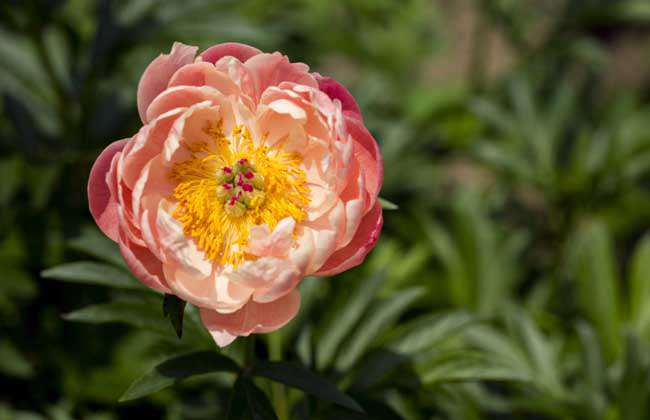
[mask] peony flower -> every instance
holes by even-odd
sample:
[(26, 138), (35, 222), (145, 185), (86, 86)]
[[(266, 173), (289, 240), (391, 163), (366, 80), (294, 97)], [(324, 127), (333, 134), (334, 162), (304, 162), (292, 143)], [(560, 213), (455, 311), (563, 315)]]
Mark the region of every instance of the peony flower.
[(331, 276), (359, 265), (376, 243), (382, 224), (382, 211), (377, 198), (384, 174), (378, 145), (364, 125), (359, 108), (350, 93), (335, 80), (311, 72), (306, 64), (292, 62), (279, 53), (268, 54), (243, 44), (231, 43), (215, 45), (197, 56), (197, 47), (174, 43), (170, 54), (160, 56), (150, 63), (140, 81), (137, 94), (138, 110), (144, 126), (133, 137), (111, 143), (98, 157), (92, 169), (88, 185), (89, 207), (98, 227), (117, 244), (130, 269), (141, 282), (156, 291), (172, 294), (200, 308), (201, 320), (219, 346), (226, 346), (239, 336), (274, 331), (295, 317), (301, 299), (296, 287), (306, 275)]

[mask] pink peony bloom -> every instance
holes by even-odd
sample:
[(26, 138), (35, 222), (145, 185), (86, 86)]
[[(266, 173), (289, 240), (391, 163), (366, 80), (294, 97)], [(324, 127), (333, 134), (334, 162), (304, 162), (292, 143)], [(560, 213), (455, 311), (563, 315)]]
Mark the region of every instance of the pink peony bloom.
[(138, 279), (156, 291), (173, 294), (199, 307), (202, 321), (220, 347), (231, 343), (237, 336), (274, 331), (295, 317), (301, 299), (296, 287), (306, 275), (331, 276), (359, 265), (376, 243), (382, 224), (382, 211), (377, 197), (383, 178), (382, 160), (377, 144), (364, 125), (359, 108), (350, 93), (335, 80), (311, 72), (304, 63), (292, 63), (280, 53), (267, 54), (247, 45), (232, 43), (215, 45), (196, 57), (197, 48), (175, 42), (169, 55), (158, 56), (146, 69), (137, 88), (138, 109), (144, 125), (134, 137), (109, 144), (96, 161), (89, 176), (88, 193), (91, 213), (102, 231), (119, 244), (122, 255)]

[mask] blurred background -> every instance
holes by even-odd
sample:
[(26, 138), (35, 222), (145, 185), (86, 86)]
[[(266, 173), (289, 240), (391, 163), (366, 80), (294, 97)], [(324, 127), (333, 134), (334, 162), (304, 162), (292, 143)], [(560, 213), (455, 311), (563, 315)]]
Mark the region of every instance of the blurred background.
[[(177, 41), (206, 48), (218, 42), (237, 41), (285, 54), (343, 82), (358, 99), (368, 126), (380, 144), (386, 165), (382, 195), (400, 208), (385, 212), (385, 232), (364, 265), (335, 279), (306, 279), (301, 286), (304, 301), (299, 317), (280, 332), (284, 358), (302, 363), (335, 383), (363, 406), (368, 416), (355, 415), (291, 390), (292, 419), (580, 419), (637, 420), (650, 418), (650, 235), (650, 36), (650, 2), (643, 0), (159, 0), (47, 0), (33, 1), (3, 0), (0, 11), (0, 419), (117, 419), (125, 418), (224, 419), (233, 380), (227, 376), (207, 375), (137, 400), (117, 403), (130, 384), (157, 362), (187, 349), (214, 348), (188, 308), (184, 338), (179, 341), (160, 311), (161, 297), (140, 289), (127, 272), (114, 246), (99, 234), (88, 211), (85, 190), (91, 163), (107, 143), (135, 134), (140, 125), (135, 103), (137, 82), (146, 64)], [(241, 359), (242, 339), (223, 353)], [(261, 340), (256, 349), (261, 358), (268, 350)]]

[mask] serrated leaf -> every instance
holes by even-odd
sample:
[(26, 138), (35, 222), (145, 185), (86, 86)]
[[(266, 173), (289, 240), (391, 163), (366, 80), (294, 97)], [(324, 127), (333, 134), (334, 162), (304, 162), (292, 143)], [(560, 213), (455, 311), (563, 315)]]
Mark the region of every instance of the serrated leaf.
[(398, 204), (393, 203), (390, 201), (381, 197), (378, 197), (379, 201), (383, 210), (389, 210), (387, 211), (398, 210), (399, 208)]
[(328, 366), (332, 361), (343, 340), (359, 320), (375, 295), (383, 283), (385, 276), (384, 271), (378, 271), (369, 278), (361, 280), (354, 290), (339, 294), (332, 306), (326, 317), (326, 321), (322, 328), (319, 336), (317, 340), (317, 347), (316, 360), (319, 370)]
[(278, 419), (266, 394), (258, 387), (246, 376), (240, 376), (235, 383), (232, 391), (227, 418), (229, 420), (278, 420)]
[(425, 290), (422, 288), (413, 288), (397, 293), (393, 296), (383, 301), (379, 302), (373, 307), (371, 307), (355, 331), (343, 346), (335, 365), (338, 370), (345, 371), (354, 365), (379, 334), (396, 321), (399, 317), (413, 302), (424, 294)]
[(84, 261), (78, 262), (68, 263), (47, 269), (41, 272), (41, 277), (68, 282), (97, 285), (123, 289), (144, 290), (149, 290), (128, 273), (124, 270), (107, 264)]
[(163, 301), (163, 313), (164, 317), (168, 317), (179, 339), (182, 338), (183, 332), (183, 325), (184, 313), (186, 305), (186, 302), (174, 295), (169, 294), (165, 294)]
[(330, 402), (351, 410), (359, 412), (364, 412), (359, 404), (326, 379), (307, 369), (298, 363), (290, 362), (262, 362), (255, 365), (250, 375), (264, 377), (291, 387), (299, 389), (306, 393), (324, 401)]
[(157, 365), (151, 370), (136, 380), (122, 396), (119, 401), (127, 401), (143, 397), (173, 385), (183, 380), (192, 376), (200, 375), (219, 372), (227, 372), (238, 373), (240, 370), (239, 366), (231, 359), (225, 356), (212, 351), (202, 351), (185, 354), (171, 358)]

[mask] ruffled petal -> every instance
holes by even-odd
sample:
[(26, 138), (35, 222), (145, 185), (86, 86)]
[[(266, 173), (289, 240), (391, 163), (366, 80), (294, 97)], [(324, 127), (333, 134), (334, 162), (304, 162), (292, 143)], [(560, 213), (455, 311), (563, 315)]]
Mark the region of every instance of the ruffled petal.
[(381, 206), (377, 201), (375, 205), (369, 213), (365, 215), (355, 235), (352, 240), (348, 245), (332, 254), (315, 275), (326, 276), (331, 276), (340, 273), (356, 266), (362, 263), (366, 256), (373, 248), (380, 234), (383, 222)]
[(120, 251), (128, 266), (137, 279), (141, 281), (144, 285), (162, 293), (172, 293), (165, 279), (161, 262), (147, 249), (131, 242), (122, 234), (119, 243), (120, 247)]
[(200, 54), (201, 59), (207, 62), (214, 63), (225, 56), (231, 56), (236, 58), (240, 61), (243, 62), (256, 55), (261, 53), (261, 51), (254, 47), (245, 44), (233, 42), (223, 43), (212, 46)]
[(171, 77), (180, 67), (193, 62), (199, 47), (185, 45), (177, 42), (173, 44), (170, 54), (162, 54), (151, 62), (145, 70), (139, 82), (137, 93), (138, 112), (144, 124), (148, 122), (146, 114), (147, 109), (150, 103), (166, 88)]
[(247, 336), (253, 333), (267, 333), (279, 329), (287, 323), (297, 314), (300, 304), (300, 294), (294, 289), (292, 292), (274, 301), (266, 303), (261, 303), (250, 301), (240, 310), (230, 314), (224, 314), (201, 308), (200, 312), (201, 320), (219, 346), (230, 344), (236, 336)]
[(347, 127), (355, 142), (354, 155), (360, 165), (364, 178), (366, 188), (371, 199), (370, 206), (374, 205), (377, 196), (383, 182), (383, 160), (377, 143), (365, 126), (361, 120), (350, 113), (345, 114)]
[(108, 181), (108, 175), (111, 167), (111, 163), (117, 153), (120, 153), (130, 139), (124, 139), (112, 143), (104, 149), (94, 163), (90, 173), (87, 189), (90, 211), (96, 223), (105, 235), (117, 242), (118, 238), (118, 205), (117, 198), (110, 192)]
[(361, 111), (356, 101), (350, 92), (342, 85), (334, 79), (315, 73), (314, 75), (320, 90), (327, 94), (332, 100), (337, 99), (341, 102), (343, 111), (350, 111), (357, 115), (361, 119)]

